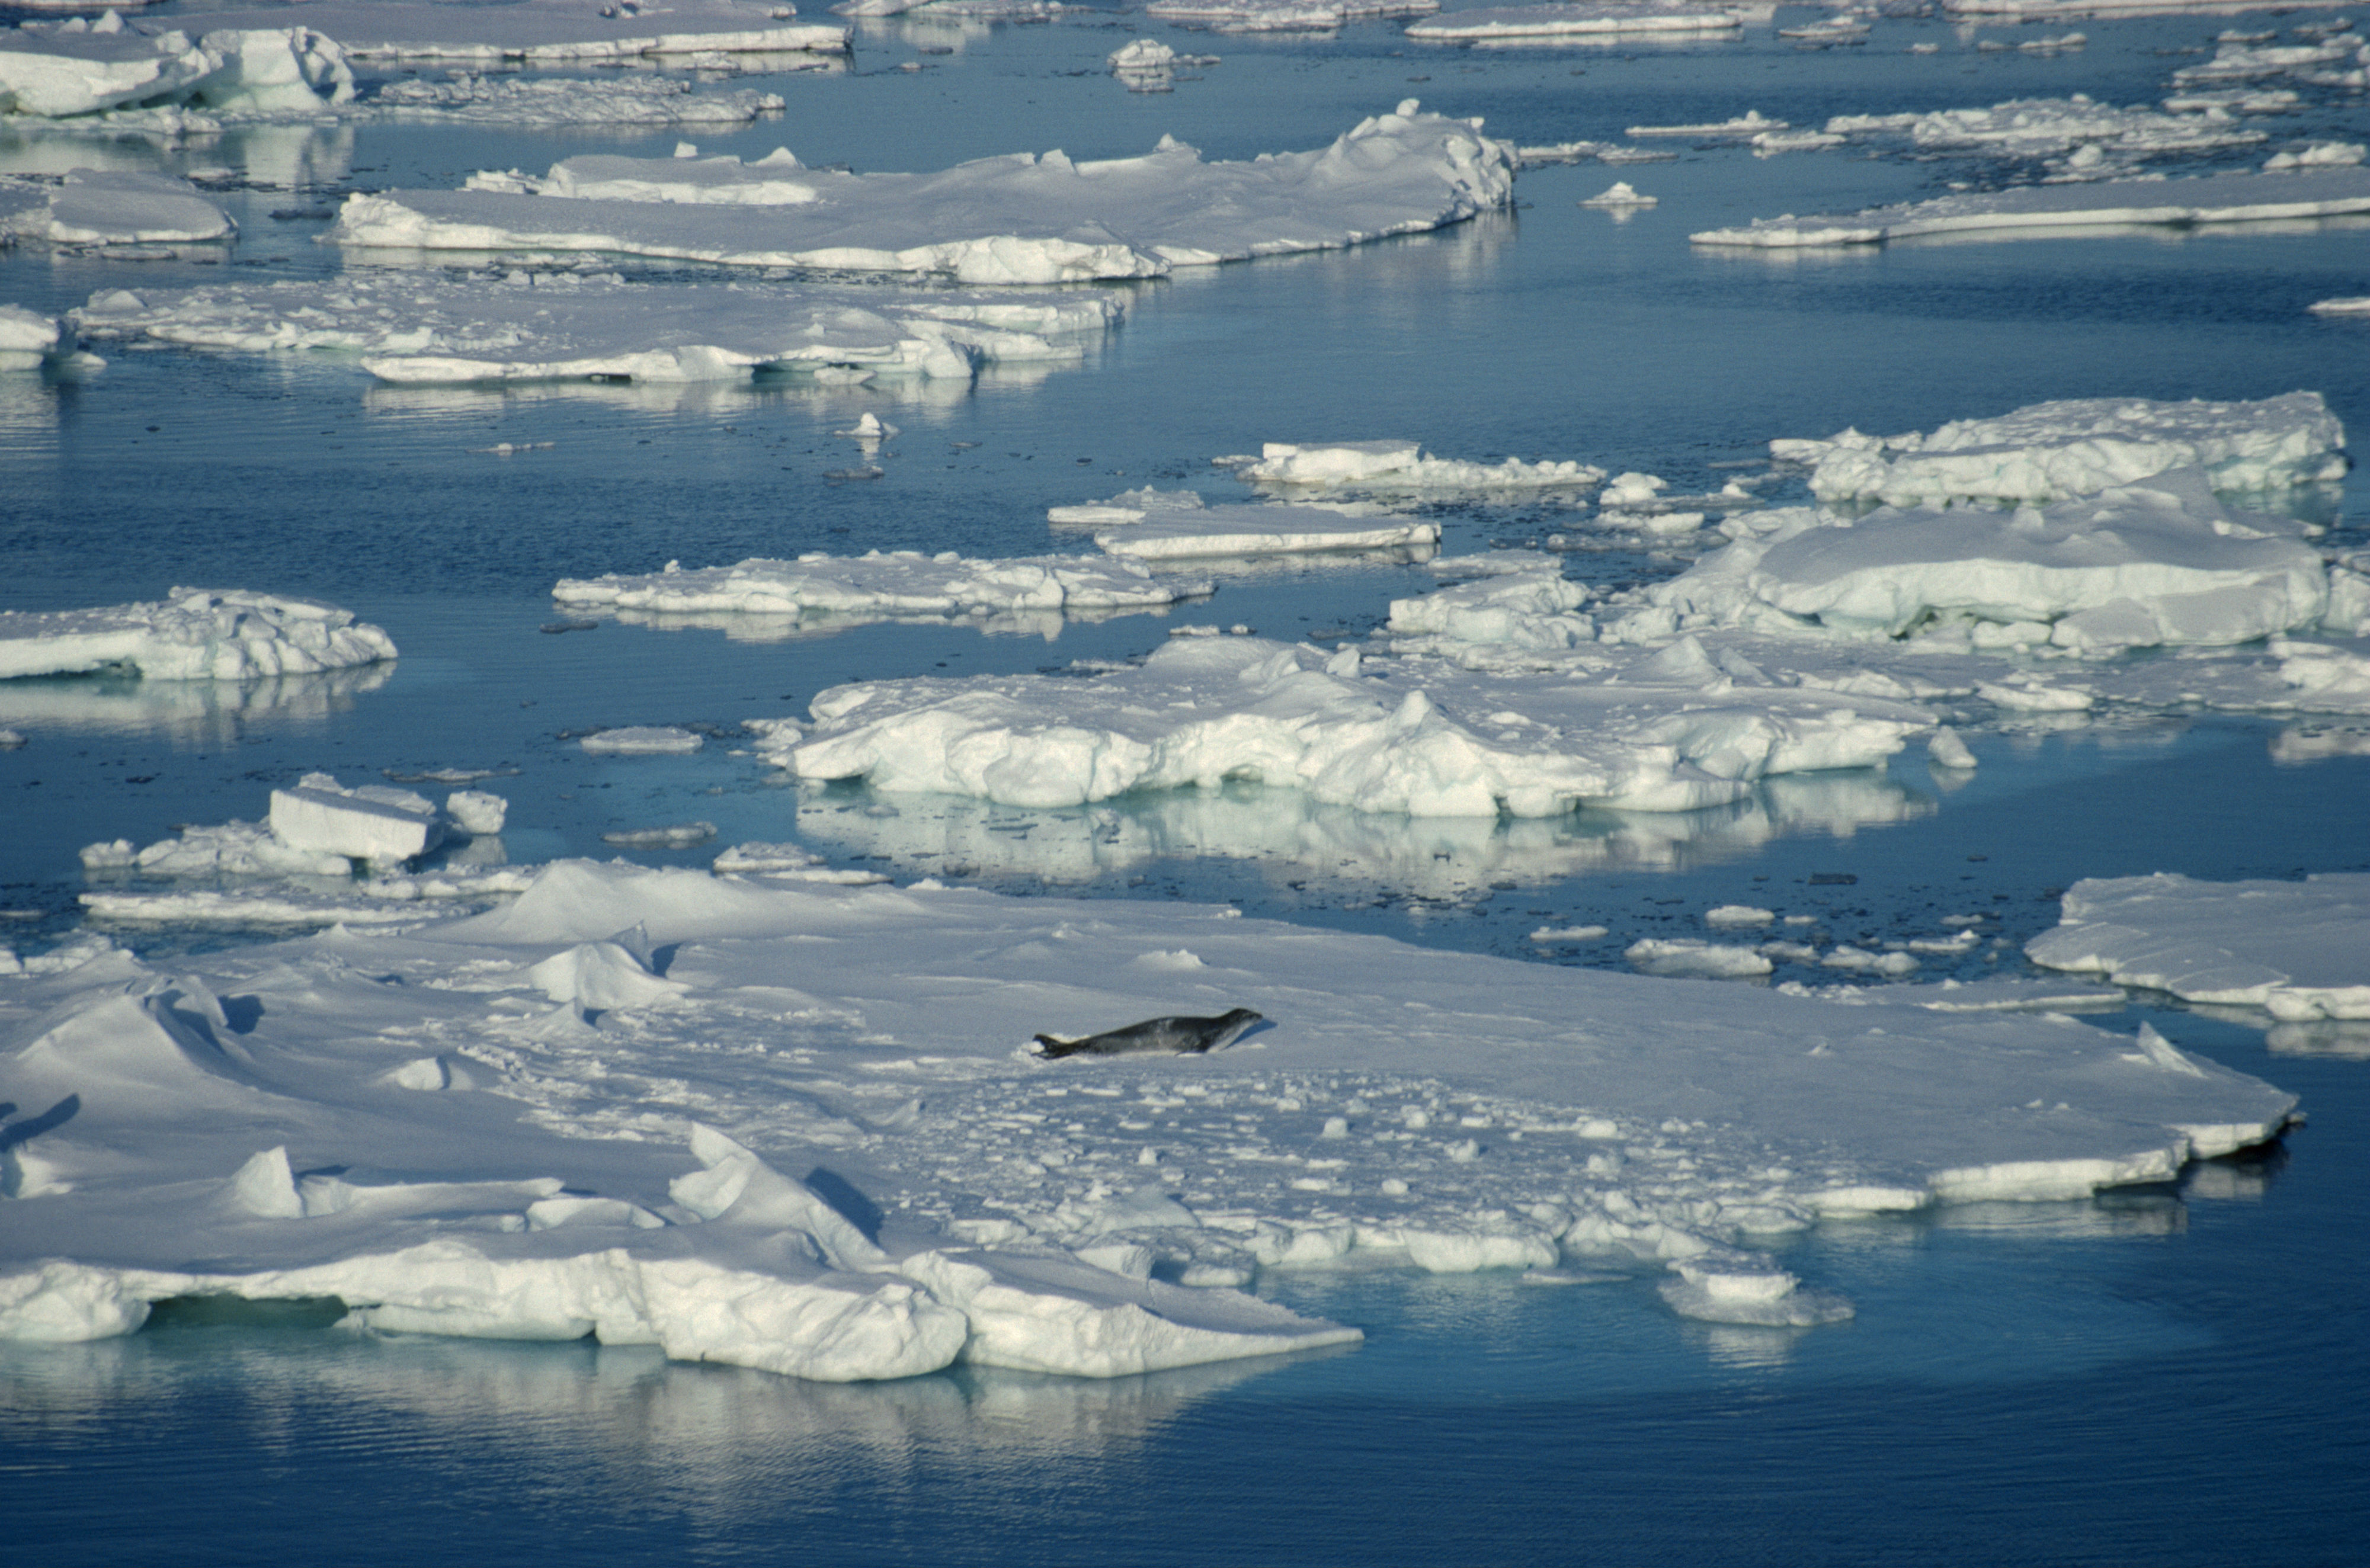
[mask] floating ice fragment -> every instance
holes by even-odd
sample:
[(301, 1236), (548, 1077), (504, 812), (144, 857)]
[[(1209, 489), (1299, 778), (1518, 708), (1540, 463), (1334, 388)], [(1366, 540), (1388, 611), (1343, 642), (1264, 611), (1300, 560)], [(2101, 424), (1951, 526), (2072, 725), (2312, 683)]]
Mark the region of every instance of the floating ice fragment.
[(1658, 204), (1659, 198), (1639, 193), (1627, 181), (1617, 181), (1595, 196), (1583, 200), (1581, 204), (1584, 206), (1611, 209), (1626, 209), (1650, 207)]
[(1706, 34), (1731, 30), (1741, 26), (1741, 10), (1696, 0), (1569, 0), (1565, 3), (1465, 9), (1409, 26), (1406, 36), (1416, 40), (1497, 45), (1643, 34)]
[(290, 849), (388, 865), (413, 860), (437, 847), (444, 838), (443, 815), (423, 796), (390, 786), (371, 784), (347, 790), (327, 773), (305, 774), (296, 786), (271, 793), (270, 824), (272, 835)]
[(396, 658), (396, 647), (384, 632), (331, 605), (236, 590), (218, 591), (175, 588), (166, 600), (88, 610), (44, 612), (0, 612), (0, 680), (27, 676), (84, 673), (123, 667), (155, 681), (242, 681), (260, 676), (307, 673), (362, 665)]
[(1929, 739), (1927, 747), (1929, 758), (1935, 765), (1950, 770), (1972, 770), (1977, 766), (1977, 758), (1954, 729), (1948, 726), (1941, 726)]
[(704, 737), (693, 731), (673, 727), (626, 727), (600, 731), (581, 738), (580, 746), (588, 752), (627, 755), (682, 754), (698, 751), (705, 744)]
[(1765, 976), (1772, 972), (1772, 961), (1754, 949), (1684, 938), (1664, 939), (1648, 938), (1633, 943), (1624, 953), (1624, 958), (1642, 973), (1666, 978), (1743, 979)]
[(1512, 457), (1494, 464), (1429, 456), (1416, 441), (1362, 441), (1324, 443), (1266, 442), (1260, 457), (1224, 457), (1214, 460), (1248, 483), (1292, 491), (1310, 489), (1376, 494), (1514, 491), (1586, 487), (1603, 480), (1603, 470), (1570, 460), (1526, 461)]
[(2118, 983), (2169, 992), (2187, 1001), (2258, 1007), (2284, 1021), (2370, 1018), (2370, 874), (2341, 873), (2310, 876), (2301, 883), (2261, 880), (2217, 884), (2173, 875), (2079, 881), (2063, 896), (2060, 925), (2026, 944), (2028, 956), (2051, 968), (2100, 973)]

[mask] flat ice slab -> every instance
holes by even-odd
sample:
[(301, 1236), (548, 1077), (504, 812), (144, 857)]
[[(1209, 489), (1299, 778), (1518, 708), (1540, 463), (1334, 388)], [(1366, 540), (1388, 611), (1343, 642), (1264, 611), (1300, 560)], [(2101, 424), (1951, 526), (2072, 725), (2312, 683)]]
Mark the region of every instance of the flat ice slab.
[(1357, 507), (1282, 504), (1207, 506), (1196, 493), (1144, 490), (1089, 506), (1050, 508), (1048, 520), (1056, 526), (1091, 526), (1096, 544), (1110, 555), (1147, 561), (1191, 561), (1357, 551), (1419, 550), (1427, 553), (1437, 544), (1441, 529), (1436, 521), (1387, 515)]
[[(2144, 1181), (2277, 1134), (2294, 1097), (2176, 1048), (2025, 1013), (1948, 1014), (1881, 999), (1858, 1004), (1521, 963), (1244, 919), (1211, 907), (1003, 898), (959, 889), (783, 886), (568, 861), (546, 868), (510, 908), (398, 935), (359, 930), (177, 958), (169, 972), (95, 943), (0, 980), (0, 1094), (41, 1127), (11, 1142), (0, 1219), (0, 1337), (74, 1341), (133, 1331), (160, 1298), (341, 1298), (356, 1324), (399, 1332), (658, 1345), (668, 1354), (828, 1379), (904, 1377), (967, 1360), (1099, 1377), (1340, 1342), (1356, 1331), (1292, 1314), (1223, 1286), (1353, 1256), (1439, 1273), (1603, 1259), (1643, 1283), (1678, 1268), (1682, 1310), (1758, 1322), (1827, 1322), (1850, 1309), (1753, 1249), (1754, 1238), (1848, 1215), (1965, 1199), (2056, 1199)], [(1266, 1014), (1265, 1029), (1214, 1055), (1040, 1062), (1018, 1049), (1029, 1037), (1242, 1005)], [(874, 1230), (824, 1196), (850, 1192), (887, 1211)]]
[(1026, 296), (1008, 292), (753, 282), (650, 285), (601, 276), (514, 270), (466, 277), (356, 271), (326, 280), (219, 285), (186, 290), (102, 290), (71, 317), (86, 335), (250, 351), (319, 350), (354, 354), (380, 380), (406, 383), (538, 381), (625, 376), (641, 382), (741, 381), (760, 371), (794, 372), (844, 385), (878, 377), (967, 378), (984, 363), (1066, 363), (1118, 320), (1120, 306), (1098, 295)]
[(331, 605), (242, 591), (174, 589), (166, 600), (79, 611), (0, 612), (0, 678), (86, 673), (121, 667), (158, 681), (236, 681), (276, 675), (306, 674), (393, 659), (397, 650), (384, 632)]
[(851, 174), (805, 169), (785, 153), (765, 160), (578, 158), (557, 165), (547, 177), (477, 176), (468, 189), (350, 196), (330, 235), (346, 246), (410, 250), (591, 250), (722, 263), (951, 275), (966, 282), (1039, 283), (1146, 276), (1261, 255), (1330, 248), (1460, 222), (1509, 202), (1514, 166), (1511, 149), (1480, 134), (1471, 122), (1424, 113), (1411, 98), (1393, 113), (1367, 120), (1323, 150), (1214, 165), (1170, 138), (1145, 156), (1078, 164), (1057, 152), (978, 160), (935, 174)]
[[(408, 3), (404, 0), (308, 0), (300, 16), (310, 28), (337, 40), (350, 58), (374, 61), (463, 61), (480, 63), (554, 64), (717, 52), (841, 52), (846, 48), (847, 31), (842, 24), (796, 22), (792, 6), (758, 0), (668, 0), (664, 6), (597, 6), (576, 0), (520, 0), (498, 6)], [(193, 8), (185, 6), (169, 22), (191, 30), (284, 29), (293, 13), (282, 8)]]
[(872, 552), (861, 556), (805, 555), (794, 561), (754, 559), (728, 567), (559, 580), (552, 593), (562, 605), (673, 615), (724, 614), (810, 617), (825, 624), (923, 617), (987, 616), (1027, 612), (1101, 612), (1158, 608), (1210, 592), (1210, 585), (1172, 577), (1156, 578), (1136, 562), (1081, 556), (1048, 556), (994, 559), (965, 558), (955, 553)]
[(2027, 956), (2049, 968), (2101, 974), (2116, 983), (2168, 992), (2191, 1001), (2259, 1007), (2285, 1022), (2370, 1019), (2370, 873), (2313, 875), (2299, 882), (2263, 880), (2215, 883), (2168, 874), (2142, 877), (2081, 880), (2064, 894), (2060, 924), (2026, 944)]
[(1409, 494), (1425, 496), (1585, 488), (1604, 480), (1603, 469), (1570, 460), (1526, 461), (1512, 457), (1492, 463), (1434, 457), (1415, 441), (1384, 440), (1328, 442), (1265, 442), (1259, 456), (1228, 456), (1213, 459), (1248, 483), (1289, 493)]
[(1406, 36), (1420, 41), (1493, 43), (1658, 33), (1702, 33), (1737, 29), (1743, 21), (1736, 10), (1691, 0), (1600, 0), (1596, 3), (1553, 4), (1465, 9), (1409, 25)]
[(2002, 237), (2038, 237), (2070, 229), (2138, 229), (2184, 225), (2308, 219), (2370, 212), (2370, 169), (2348, 168), (2272, 173), (2228, 173), (2176, 180), (2127, 180), (2019, 188), (1994, 193), (1955, 195), (1848, 213), (1754, 220), (1748, 227), (1702, 231), (1689, 236), (1697, 245), (1754, 248), (1799, 248), (1874, 244), (1928, 235), (1996, 234)]
[(201, 242), (224, 238), (236, 230), (228, 212), (185, 180), (146, 173), (75, 168), (56, 182), (33, 177), (0, 176), (0, 246), (13, 240), (31, 240), (58, 245), (145, 245)]
[(2199, 467), (2217, 491), (2265, 491), (2341, 478), (2349, 467), (2343, 430), (2318, 393), (2298, 392), (2261, 400), (2231, 402), (2091, 399), (2046, 402), (1993, 418), (1952, 421), (1929, 433), (1877, 438), (1848, 429), (1824, 441), (1781, 440), (1770, 443), (1774, 457), (1811, 465), (1810, 487), (1823, 501), (1879, 500), (1896, 505), (1969, 499), (2037, 501), (2092, 493), (2180, 468)]

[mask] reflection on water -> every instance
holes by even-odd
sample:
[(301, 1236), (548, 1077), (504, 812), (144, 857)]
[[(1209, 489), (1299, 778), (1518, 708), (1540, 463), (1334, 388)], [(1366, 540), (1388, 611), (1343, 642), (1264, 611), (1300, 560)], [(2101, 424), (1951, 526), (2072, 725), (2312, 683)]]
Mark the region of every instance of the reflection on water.
[[(819, 418), (853, 418), (865, 411), (893, 406), (902, 413), (950, 410), (962, 405), (977, 391), (1027, 391), (1056, 372), (1089, 364), (1096, 351), (1094, 344), (1081, 339), (1075, 356), (1049, 360), (996, 361), (983, 365), (972, 378), (887, 376), (843, 383), (814, 381), (799, 372), (760, 374), (729, 381), (665, 382), (607, 380), (498, 381), (435, 385), (410, 385), (373, 382), (362, 394), (364, 409), (380, 416), (476, 417), (502, 405), (578, 402), (649, 416), (724, 418), (744, 418), (758, 409), (804, 412)], [(428, 265), (488, 267), (502, 260), (497, 253), (352, 253), (356, 263), (387, 265), (408, 260)]]
[(76, 168), (155, 173), (214, 181), (228, 180), (276, 190), (339, 185), (351, 173), (355, 132), (351, 125), (255, 125), (183, 135), (126, 126), (42, 121), (38, 132), (0, 126), (0, 172), (60, 176)]
[(1409, 818), (1318, 803), (1298, 790), (1237, 782), (1217, 788), (1152, 792), (1079, 807), (1027, 811), (966, 797), (874, 793), (847, 786), (801, 786), (797, 811), (800, 838), (840, 853), (885, 860), (902, 873), (989, 879), (1020, 877), (1073, 885), (1142, 871), (1157, 861), (1221, 858), (1261, 863), (1278, 877), (1344, 891), (1383, 890), (1423, 899), (1461, 901), (1509, 882), (1536, 885), (1592, 874), (1640, 868), (1683, 870), (1743, 858), (1779, 837), (1817, 834), (1847, 838), (1860, 827), (1901, 822), (1933, 813), (1935, 802), (1870, 769), (1767, 779), (1745, 800), (1701, 811), (1662, 813), (1586, 810), (1556, 818)]
[(391, 661), (307, 675), (279, 676), (248, 681), (156, 681), (110, 674), (0, 681), (0, 727), (22, 728), (37, 736), (44, 728), (153, 734), (190, 748), (229, 747), (260, 722), (314, 727), (352, 708), (355, 699), (379, 689), (393, 678), (397, 665)]

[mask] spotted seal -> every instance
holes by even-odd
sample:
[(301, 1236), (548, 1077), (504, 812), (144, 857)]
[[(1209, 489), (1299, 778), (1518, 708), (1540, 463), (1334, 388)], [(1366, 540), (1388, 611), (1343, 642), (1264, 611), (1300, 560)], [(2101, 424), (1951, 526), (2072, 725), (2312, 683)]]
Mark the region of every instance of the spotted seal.
[(1238, 1007), (1215, 1017), (1164, 1016), (1079, 1038), (1064, 1039), (1044, 1033), (1034, 1036), (1041, 1058), (1049, 1059), (1079, 1054), (1110, 1056), (1130, 1054), (1198, 1054), (1224, 1047), (1263, 1019), (1262, 1013)]

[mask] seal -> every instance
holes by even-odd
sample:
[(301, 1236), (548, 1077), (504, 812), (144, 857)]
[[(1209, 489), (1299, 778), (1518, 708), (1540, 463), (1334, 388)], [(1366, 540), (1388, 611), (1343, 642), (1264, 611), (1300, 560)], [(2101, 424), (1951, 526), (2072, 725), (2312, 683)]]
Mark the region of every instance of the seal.
[(1041, 1058), (1048, 1059), (1080, 1054), (1109, 1056), (1131, 1054), (1199, 1054), (1224, 1047), (1263, 1019), (1262, 1013), (1238, 1007), (1216, 1017), (1169, 1016), (1158, 1017), (1107, 1032), (1068, 1040), (1043, 1033), (1034, 1036)]

